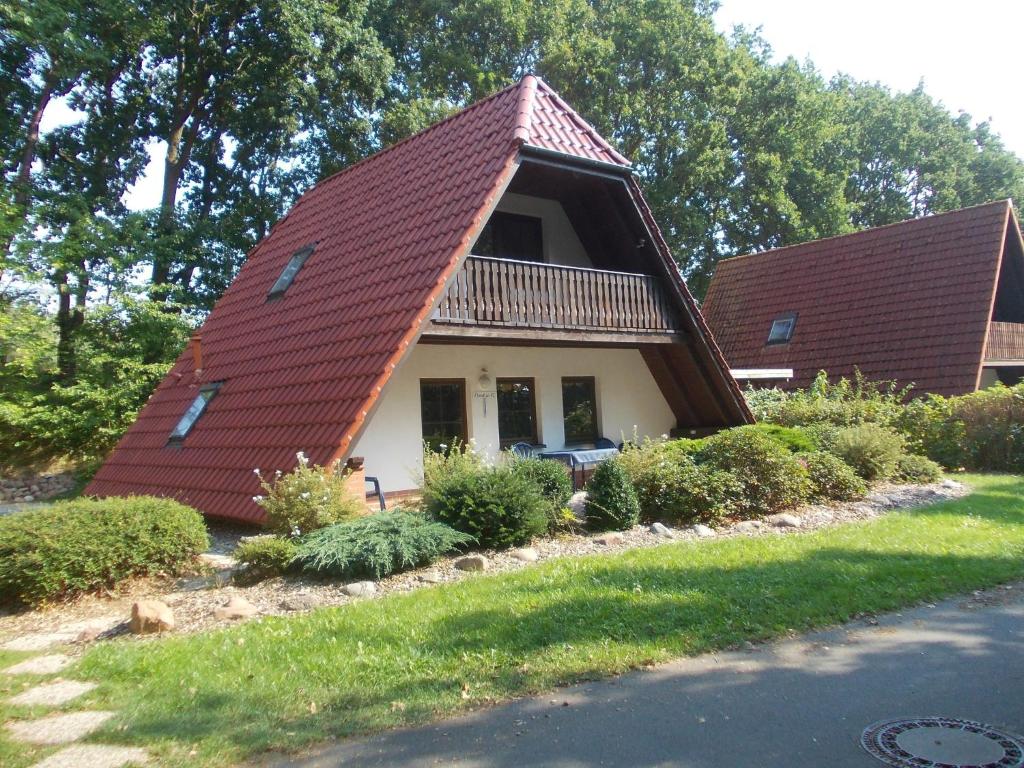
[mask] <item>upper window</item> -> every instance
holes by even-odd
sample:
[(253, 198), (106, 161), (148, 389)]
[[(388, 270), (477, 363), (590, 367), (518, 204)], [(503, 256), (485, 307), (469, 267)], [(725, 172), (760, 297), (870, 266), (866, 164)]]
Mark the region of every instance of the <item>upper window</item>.
[(499, 378), (496, 383), (499, 436), (500, 447), (504, 449), (521, 442), (532, 444), (538, 444), (536, 417), (535, 387), (533, 378), (514, 379), (510, 378)]
[(564, 436), (566, 444), (595, 442), (598, 437), (597, 412), (595, 379), (591, 377), (567, 377), (562, 379), (562, 389)]
[(421, 381), (421, 415), (423, 440), (432, 450), (447, 452), (456, 441), (466, 444), (467, 438), (465, 379), (434, 379)]
[(306, 260), (312, 253), (315, 247), (314, 245), (308, 245), (295, 253), (290, 259), (279, 277), (272, 287), (267, 298), (272, 299), (281, 297), (286, 291), (303, 265)]
[(207, 406), (216, 394), (222, 382), (207, 384), (200, 388), (199, 392), (170, 434), (170, 442), (180, 442), (186, 437), (205, 410)]
[(540, 218), (498, 211), (493, 213), (482, 231), (474, 249), (476, 255), (505, 259), (536, 262), (543, 262), (543, 237), (542, 222)]
[(776, 344), (785, 343), (791, 340), (794, 331), (797, 318), (795, 314), (790, 314), (779, 317), (773, 320), (768, 337), (767, 344)]

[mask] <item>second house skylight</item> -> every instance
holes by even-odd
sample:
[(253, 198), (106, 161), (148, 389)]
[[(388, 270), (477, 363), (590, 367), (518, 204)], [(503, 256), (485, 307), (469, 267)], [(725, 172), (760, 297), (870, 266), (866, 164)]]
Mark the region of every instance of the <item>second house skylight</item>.
[(308, 257), (313, 253), (316, 244), (310, 244), (296, 252), (289, 260), (281, 274), (272, 287), (268, 295), (268, 300), (278, 298), (283, 296)]

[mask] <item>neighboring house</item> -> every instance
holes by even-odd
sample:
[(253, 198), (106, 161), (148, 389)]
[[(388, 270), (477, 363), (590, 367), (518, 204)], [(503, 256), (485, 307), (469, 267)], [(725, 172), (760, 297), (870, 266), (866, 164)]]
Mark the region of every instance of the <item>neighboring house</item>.
[(732, 369), (792, 369), (791, 378), (756, 382), (788, 389), (807, 387), (822, 369), (834, 380), (860, 370), (869, 380), (895, 380), (901, 385), (914, 384), (914, 393), (961, 394), (999, 382), (1018, 383), (1024, 370), (1024, 253), (1019, 225), (1009, 200), (1005, 200), (846, 235), (724, 260), (718, 266), (703, 306), (705, 317)]
[(300, 449), (316, 464), (362, 459), (366, 474), (379, 478), (385, 492), (408, 491), (419, 483), (422, 440), (438, 445), (468, 439), (491, 455), (522, 441), (555, 449), (671, 432), (697, 433), (750, 421), (749, 411), (675, 266), (626, 161), (543, 82), (530, 77), (323, 181), (306, 193), (249, 256), (239, 274), (86, 491), (98, 495), (151, 494), (175, 497), (215, 516), (259, 522), (263, 514), (251, 497), (261, 492), (252, 469), (289, 471)]

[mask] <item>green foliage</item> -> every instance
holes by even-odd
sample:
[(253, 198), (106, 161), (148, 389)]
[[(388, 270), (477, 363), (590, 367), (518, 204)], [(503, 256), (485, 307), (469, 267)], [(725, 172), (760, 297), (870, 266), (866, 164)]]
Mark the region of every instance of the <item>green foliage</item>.
[(964, 468), (978, 470), (1019, 472), (1024, 470), (1024, 383), (1010, 387), (999, 385), (973, 393), (951, 398), (933, 396), (910, 403), (899, 422), (899, 426), (907, 435), (912, 447), (950, 469)]
[(541, 492), (550, 502), (553, 508), (561, 509), (567, 504), (572, 494), (572, 481), (565, 465), (557, 461), (534, 458), (512, 458), (510, 468), (513, 474), (524, 477), (538, 486)]
[(903, 481), (922, 484), (935, 482), (942, 477), (942, 468), (938, 463), (926, 457), (914, 454), (904, 454), (898, 460), (895, 474), (895, 478)]
[(551, 514), (551, 504), (533, 480), (514, 473), (508, 466), (468, 469), (465, 464), (459, 464), (460, 471), (447, 476), (428, 474), (430, 481), (424, 487), (423, 501), (428, 514), (435, 519), (469, 535), (483, 547), (504, 548), (523, 544), (547, 531)]
[(859, 476), (868, 481), (882, 480), (893, 477), (905, 448), (905, 442), (902, 436), (890, 429), (874, 424), (863, 424), (838, 430), (829, 450), (856, 471)]
[(626, 530), (637, 524), (639, 520), (640, 508), (636, 493), (625, 470), (615, 461), (605, 461), (597, 466), (587, 485), (587, 497), (584, 510), (587, 528), (594, 531), (617, 530)]
[(236, 560), (247, 567), (245, 574), (248, 579), (259, 580), (278, 576), (288, 571), (297, 552), (297, 546), (294, 540), (276, 535), (264, 535), (249, 538), (239, 543), (233, 554)]
[(705, 446), (697, 456), (697, 464), (708, 464), (714, 469), (731, 472), (742, 486), (742, 493), (736, 504), (737, 515), (746, 518), (762, 517), (797, 505), (806, 499), (810, 490), (806, 470), (784, 445), (755, 428), (747, 426), (722, 431), (707, 439)]
[(486, 466), (482, 455), (477, 452), (472, 444), (463, 445), (457, 441), (444, 451), (436, 451), (424, 441), (423, 448), (423, 480), (422, 485), (424, 489), (435, 487), (449, 479), (469, 475), (476, 475)]
[(36, 605), (114, 586), (128, 577), (160, 573), (175, 573), (192, 564), (196, 557), (210, 545), (203, 519), (197, 511), (171, 500), (140, 496), (127, 498), (85, 499), (56, 503), (48, 507), (0, 517), (0, 603)]
[(792, 453), (804, 453), (813, 451), (815, 447), (813, 439), (802, 429), (795, 427), (786, 427), (769, 423), (757, 423), (753, 428), (783, 445)]
[(359, 516), (367, 511), (364, 500), (353, 494), (347, 487), (347, 473), (341, 470), (337, 462), (329, 468), (311, 464), (303, 453), (298, 452), (296, 467), (289, 473), (276, 472), (273, 478), (265, 479), (257, 467), (254, 472), (259, 478), (264, 494), (254, 497), (254, 501), (262, 508), (266, 516), (265, 525), (268, 530), (279, 535), (297, 537), (326, 526)]
[(332, 525), (314, 532), (303, 538), (297, 550), (296, 563), (305, 572), (317, 575), (347, 578), (368, 577), (379, 579), (394, 573), (428, 564), (444, 554), (473, 542), (473, 537), (441, 523), (430, 520), (421, 514), (396, 509), (367, 516), (354, 521)]
[(846, 426), (863, 423), (892, 424), (899, 418), (910, 387), (899, 389), (894, 382), (870, 382), (857, 372), (852, 381), (843, 377), (837, 383), (831, 383), (826, 372), (822, 370), (808, 389), (786, 392), (775, 389), (748, 389), (745, 394), (748, 404), (758, 421), (789, 427), (805, 427), (816, 424), (831, 424), (837, 426)]
[(847, 464), (837, 456), (823, 451), (815, 451), (802, 457), (807, 469), (811, 487), (810, 496), (812, 500), (825, 500), (848, 501), (863, 497), (867, 490), (866, 482)]

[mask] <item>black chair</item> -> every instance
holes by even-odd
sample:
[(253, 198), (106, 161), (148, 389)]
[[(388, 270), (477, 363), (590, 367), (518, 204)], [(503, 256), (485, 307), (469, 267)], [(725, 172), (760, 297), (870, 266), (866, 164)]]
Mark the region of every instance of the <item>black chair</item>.
[(599, 437), (595, 442), (595, 449), (612, 449), (617, 448), (615, 444), (612, 440), (605, 437)]
[(508, 450), (517, 458), (532, 458), (534, 455), (534, 449), (531, 444), (524, 442), (519, 442), (512, 445)]
[(373, 492), (377, 497), (381, 511), (385, 511), (386, 507), (385, 498), (382, 492), (378, 478), (370, 476), (366, 476), (365, 481), (366, 483), (373, 486)]

